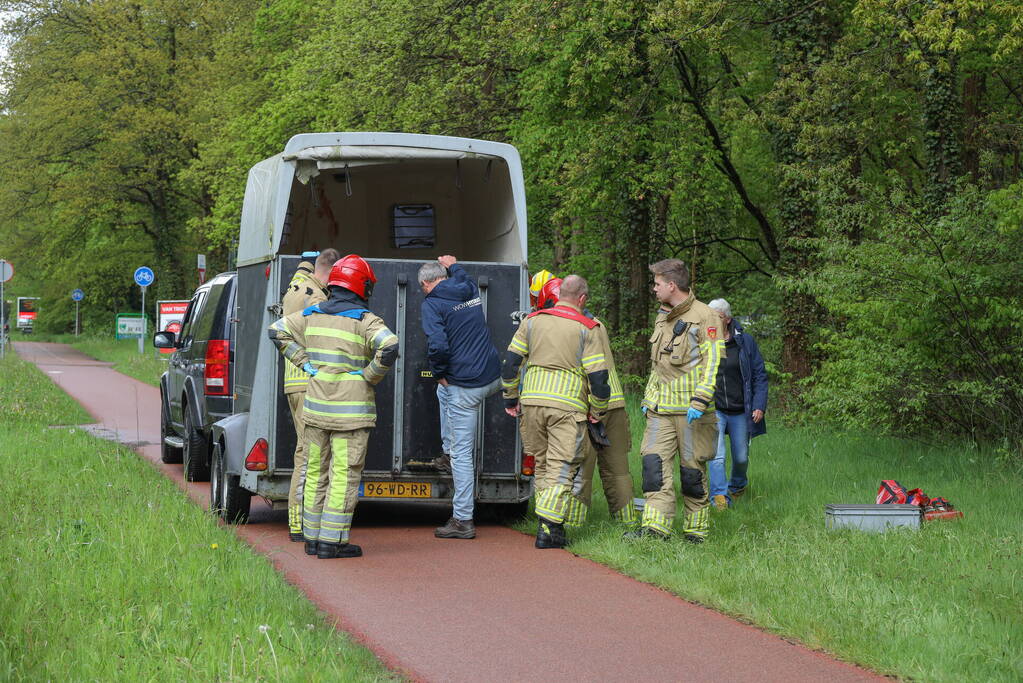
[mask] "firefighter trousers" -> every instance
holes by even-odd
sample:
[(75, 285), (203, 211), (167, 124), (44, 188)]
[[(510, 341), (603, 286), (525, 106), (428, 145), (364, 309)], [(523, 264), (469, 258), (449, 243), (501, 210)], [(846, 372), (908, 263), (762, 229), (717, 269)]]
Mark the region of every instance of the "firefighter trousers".
[(538, 516), (556, 524), (563, 524), (569, 511), (575, 506), (573, 492), (584, 457), (586, 436), (585, 415), (580, 412), (543, 406), (527, 406), (522, 406), (521, 432), (525, 453), (535, 458), (535, 509)]
[(589, 438), (585, 439), (585, 456), (577, 478), (572, 508), (566, 518), (566, 524), (573, 526), (581, 525), (585, 520), (592, 497), (594, 469), (599, 469), (601, 483), (611, 517), (630, 526), (638, 526), (639, 519), (633, 503), (633, 483), (628, 461), (632, 440), (627, 411), (623, 407), (610, 409), (602, 419), (611, 445), (599, 450), (595, 448)]
[(358, 493), (370, 432), (369, 428), (342, 431), (328, 430), (307, 425), (304, 430), (304, 437), (307, 454), (307, 475), (305, 485), (306, 496), (302, 516), (303, 535), (306, 540), (333, 543), (348, 543), (354, 509), (358, 501)]
[(641, 445), (642, 481), (645, 503), (641, 524), (643, 528), (650, 528), (664, 535), (670, 535), (676, 508), (676, 498), (674, 486), (674, 460), (678, 454), (681, 480), (680, 485), (684, 506), (684, 534), (705, 537), (709, 530), (707, 462), (715, 458), (718, 434), (717, 417), (715, 411), (708, 411), (701, 417), (688, 424), (686, 414), (663, 414), (647, 411), (646, 426)]
[(302, 413), (305, 396), (304, 391), (286, 394), (296, 434), (296, 446), (293, 460), (294, 466), (290, 484), (288, 500), (288, 524), (290, 533), (302, 533), (302, 511), (304, 486), (306, 475), (306, 453), (304, 435), (304, 426), (302, 420)]

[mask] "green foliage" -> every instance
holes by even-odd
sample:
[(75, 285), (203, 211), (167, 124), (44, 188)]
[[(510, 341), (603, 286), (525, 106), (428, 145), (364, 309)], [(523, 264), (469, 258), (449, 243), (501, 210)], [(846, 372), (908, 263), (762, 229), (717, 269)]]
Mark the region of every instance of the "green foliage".
[[(923, 248), (919, 223), (939, 240), (976, 229), (1018, 240), (1023, 149), (1023, 2), (982, 0), (845, 0), (829, 3), (666, 0), (565, 3), (335, 0), (211, 3), (154, 1), (91, 3), (1, 0), (0, 8), (16, 12), (3, 30), (11, 49), (0, 83), (0, 252), (20, 269), (10, 294), (41, 295), (39, 328), (53, 333), (71, 330), (70, 288), (85, 288), (88, 327), (105, 327), (113, 312), (139, 309), (139, 293), (129, 276), (143, 262), (158, 271), (147, 300), (186, 296), (194, 285), (193, 253), (208, 253), (211, 272), (226, 267), (236, 236), (248, 168), (281, 150), (291, 135), (318, 130), (393, 130), (488, 138), (515, 143), (523, 156), (530, 215), (530, 266), (588, 277), (593, 309), (610, 327), (621, 370), (640, 381), (646, 372), (644, 342), (654, 309), (646, 264), (673, 255), (689, 262), (699, 298), (726, 297), (739, 316), (751, 315), (774, 379), (789, 385), (775, 395), (791, 399), (802, 386), (825, 414), (887, 427), (909, 423), (960, 433), (987, 434), (976, 418), (935, 422), (924, 401), (900, 400), (897, 409), (847, 409), (856, 387), (931, 384), (943, 396), (1013, 395), (1012, 374), (960, 359), (953, 346), (899, 348), (863, 377), (850, 351), (883, 316), (884, 306), (854, 305), (834, 293), (846, 287), (854, 254)], [(1002, 333), (993, 320), (1014, 314), (1015, 284), (1007, 280), (991, 298), (975, 288), (963, 296), (976, 335)], [(906, 262), (904, 277), (930, 283), (946, 278), (940, 257)], [(983, 253), (991, 272), (1016, 272), (1009, 247)], [(897, 277), (869, 283), (882, 301), (908, 297)], [(966, 198), (986, 216), (982, 224), (961, 207)]]
[[(864, 207), (849, 204), (830, 216), (831, 231), (820, 245), (828, 263), (814, 280), (814, 289), (838, 319), (834, 328), (822, 331), (821, 341), (828, 358), (808, 388), (806, 403), (813, 412), (854, 425), (863, 424), (886, 430), (934, 436), (951, 432), (981, 439), (1007, 440), (1020, 450), (1023, 419), (1023, 363), (1018, 342), (1023, 336), (1023, 308), (1017, 291), (1023, 272), (1023, 228), (1018, 220), (1018, 188), (987, 197), (974, 186), (965, 185), (946, 201), (949, 213), (936, 218), (901, 193), (868, 193), (868, 188), (860, 188), (873, 214), (886, 217), (870, 227), (870, 239), (848, 240), (848, 220), (859, 221)], [(1005, 201), (1015, 191), (1017, 203)]]

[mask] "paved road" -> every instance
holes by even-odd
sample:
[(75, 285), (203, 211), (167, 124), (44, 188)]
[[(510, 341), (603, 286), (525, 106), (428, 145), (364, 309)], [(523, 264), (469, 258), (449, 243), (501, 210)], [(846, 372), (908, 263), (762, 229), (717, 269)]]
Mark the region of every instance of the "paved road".
[[(288, 543), (283, 513), (270, 511), (259, 499), (253, 501), (252, 522), (236, 530), (251, 546), (268, 557), (289, 581), (301, 588), (336, 624), (369, 647), (387, 666), (416, 680), (435, 681), (734, 681), (878, 681), (881, 677), (770, 635), (564, 551), (536, 551), (531, 538), (501, 526), (482, 526), (476, 541), (439, 540), (432, 537), (432, 528), (443, 516), (413, 507), (373, 514), (371, 505), (361, 505), (352, 538), (367, 552), (361, 559), (324, 561), (303, 554), (301, 544)], [(35, 363), (92, 414), (99, 423), (181, 485), (199, 504), (206, 505), (208, 485), (182, 482), (181, 467), (159, 462), (159, 390), (122, 375), (64, 345), (20, 342), (14, 346), (20, 356)]]

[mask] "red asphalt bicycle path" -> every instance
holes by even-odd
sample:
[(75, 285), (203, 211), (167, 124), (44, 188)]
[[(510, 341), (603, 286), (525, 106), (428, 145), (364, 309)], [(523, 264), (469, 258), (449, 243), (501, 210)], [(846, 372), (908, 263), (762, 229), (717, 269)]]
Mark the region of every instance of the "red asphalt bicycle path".
[[(371, 520), (353, 529), (353, 541), (362, 545), (366, 555), (358, 559), (319, 560), (305, 555), (301, 544), (288, 542), (283, 512), (273, 512), (259, 499), (253, 499), (251, 522), (234, 530), (256, 550), (265, 556), (342, 629), (370, 648), (390, 668), (417, 681), (613, 681), (634, 679), (652, 681), (880, 681), (880, 676), (779, 638), (564, 551), (533, 549), (533, 538), (501, 526), (481, 526), (476, 541), (436, 540), (431, 533), (436, 519), (392, 522)], [(17, 342), (14, 349), (23, 358), (36, 364), (121, 441), (129, 444), (205, 506), (208, 500), (208, 484), (184, 484), (180, 467), (159, 462), (159, 390), (114, 371), (108, 366), (61, 344)]]

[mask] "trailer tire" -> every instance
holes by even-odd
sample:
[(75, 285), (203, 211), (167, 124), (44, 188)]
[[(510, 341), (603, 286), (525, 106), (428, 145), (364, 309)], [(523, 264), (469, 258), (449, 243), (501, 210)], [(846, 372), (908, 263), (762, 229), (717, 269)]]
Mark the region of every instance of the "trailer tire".
[(219, 441), (213, 448), (212, 463), (210, 481), (210, 511), (228, 523), (245, 523), (248, 518), (251, 502), (251, 492), (240, 487), (240, 476), (227, 474), (223, 445)]
[(161, 442), (161, 462), (168, 464), (177, 464), (182, 462), (183, 456), (182, 449), (169, 446), (166, 442), (167, 436), (176, 436), (171, 429), (167, 419), (168, 409), (164, 393), (161, 389), (161, 428), (160, 432)]
[(191, 482), (208, 480), (210, 476), (209, 451), (208, 443), (202, 432), (196, 429), (192, 423), (192, 415), (188, 405), (183, 402), (184, 424), (185, 433), (184, 438), (183, 456), (182, 458), (185, 480)]

